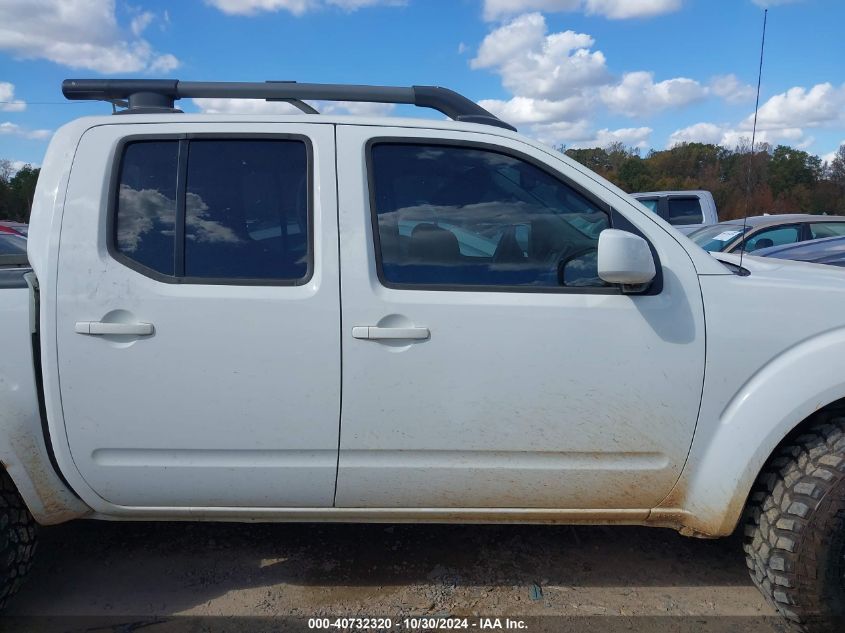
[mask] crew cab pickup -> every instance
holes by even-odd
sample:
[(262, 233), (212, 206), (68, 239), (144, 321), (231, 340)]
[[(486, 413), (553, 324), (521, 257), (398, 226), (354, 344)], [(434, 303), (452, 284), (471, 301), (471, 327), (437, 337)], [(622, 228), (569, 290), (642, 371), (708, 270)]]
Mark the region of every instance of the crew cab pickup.
[(711, 192), (703, 190), (691, 190), (687, 191), (664, 191), (635, 193), (630, 194), (647, 208), (657, 214), (682, 233), (687, 234), (704, 226), (712, 225), (719, 222), (716, 204)]
[[(842, 612), (845, 596), (840, 566), (845, 549), (845, 271), (832, 267), (705, 252), (618, 188), (554, 150), (526, 138), (464, 97), (443, 89), (290, 84), (224, 84), (149, 80), (68, 80), (63, 87), (68, 98), (129, 101), (121, 115), (77, 119), (56, 131), (43, 162), (30, 223), (28, 257), (0, 275), (0, 582), (3, 602), (16, 588), (31, 559), (36, 526), (82, 518), (125, 520), (615, 523), (670, 527), (692, 536), (721, 537), (745, 529), (745, 552), (754, 581), (783, 615), (812, 627)], [(387, 101), (434, 107), (454, 121), (300, 115), (199, 115), (173, 109), (179, 97), (279, 98), (311, 111), (300, 99)]]

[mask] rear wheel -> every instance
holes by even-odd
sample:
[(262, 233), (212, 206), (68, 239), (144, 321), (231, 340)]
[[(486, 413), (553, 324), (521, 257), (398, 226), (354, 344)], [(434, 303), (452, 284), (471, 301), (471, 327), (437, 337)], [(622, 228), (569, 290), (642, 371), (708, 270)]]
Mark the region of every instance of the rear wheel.
[(36, 533), (37, 525), (24, 503), (7, 473), (3, 470), (0, 474), (0, 610), (4, 607), (9, 599), (17, 592), (30, 568), (36, 545)]
[(773, 456), (760, 476), (750, 497), (745, 516), (745, 553), (752, 580), (781, 614), (808, 631), (843, 631), (845, 626), (845, 417), (821, 418)]

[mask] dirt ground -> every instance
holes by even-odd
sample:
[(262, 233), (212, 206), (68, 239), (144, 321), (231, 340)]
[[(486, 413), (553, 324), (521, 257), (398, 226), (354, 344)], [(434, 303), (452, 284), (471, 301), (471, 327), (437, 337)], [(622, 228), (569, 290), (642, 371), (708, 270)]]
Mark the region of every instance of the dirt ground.
[[(400, 617), (404, 615), (567, 616), (770, 616), (774, 614), (747, 578), (738, 537), (712, 541), (685, 538), (670, 530), (628, 527), (274, 524), (123, 523), (80, 521), (43, 530), (32, 575), (7, 610), (7, 616), (283, 616), (347, 615)], [(764, 630), (781, 630), (774, 618), (765, 618)]]

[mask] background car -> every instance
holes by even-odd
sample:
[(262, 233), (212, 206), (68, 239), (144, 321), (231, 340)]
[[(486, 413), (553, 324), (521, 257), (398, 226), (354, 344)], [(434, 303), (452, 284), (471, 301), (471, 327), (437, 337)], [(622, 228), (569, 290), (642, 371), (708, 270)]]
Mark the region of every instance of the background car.
[(23, 223), (7, 221), (0, 221), (0, 234), (4, 234), (11, 233), (26, 236), (28, 231), (28, 225)]
[(800, 243), (764, 248), (754, 252), (754, 256), (769, 257), (814, 263), (826, 264), (845, 267), (845, 235)]
[(9, 233), (0, 233), (0, 265), (7, 265), (16, 266), (25, 265), (27, 261), (27, 240), (22, 236)]
[(743, 229), (745, 232), (745, 252), (752, 252), (765, 248), (784, 245), (830, 237), (845, 235), (845, 216), (800, 214), (782, 214), (776, 215), (755, 216), (747, 218), (744, 229), (742, 219), (736, 219), (701, 228), (689, 234), (689, 238), (706, 250), (712, 252), (738, 252), (743, 243)]
[(657, 214), (680, 231), (687, 234), (703, 226), (712, 226), (719, 222), (715, 201), (710, 191), (700, 190), (690, 190), (688, 191), (659, 191), (631, 193), (633, 197), (651, 211)]

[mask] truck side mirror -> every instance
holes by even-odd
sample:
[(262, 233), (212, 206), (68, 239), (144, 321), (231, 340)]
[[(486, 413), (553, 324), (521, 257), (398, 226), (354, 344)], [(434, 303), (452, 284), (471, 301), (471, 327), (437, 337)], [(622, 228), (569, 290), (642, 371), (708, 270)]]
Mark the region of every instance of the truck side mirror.
[(598, 248), (598, 275), (605, 282), (624, 285), (623, 290), (636, 291), (653, 280), (656, 274), (654, 259), (648, 243), (641, 237), (628, 232), (616, 229), (606, 229), (599, 235)]

